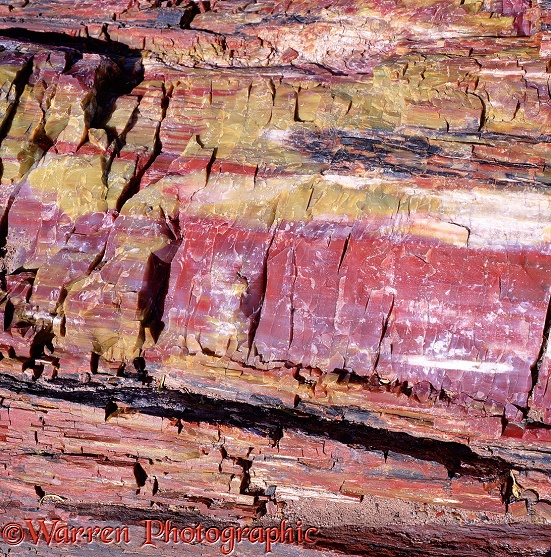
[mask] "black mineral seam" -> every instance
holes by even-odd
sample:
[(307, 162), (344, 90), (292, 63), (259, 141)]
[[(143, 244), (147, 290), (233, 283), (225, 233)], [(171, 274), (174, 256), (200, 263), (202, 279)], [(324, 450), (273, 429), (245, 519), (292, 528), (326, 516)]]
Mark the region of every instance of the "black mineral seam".
[(309, 435), (313, 439), (330, 439), (361, 450), (398, 453), (426, 461), (439, 463), (446, 467), (450, 474), (467, 476), (484, 481), (500, 481), (505, 484), (510, 472), (510, 465), (500, 457), (483, 457), (475, 453), (467, 446), (460, 443), (420, 438), (401, 432), (390, 431), (344, 420), (332, 421), (297, 410), (261, 407), (251, 404), (209, 398), (203, 395), (166, 389), (156, 390), (151, 387), (113, 387), (95, 383), (83, 384), (76, 380), (60, 379), (36, 382), (24, 381), (5, 374), (0, 374), (0, 387), (13, 392), (60, 400), (105, 409), (119, 401), (132, 407), (147, 415), (170, 418), (190, 423), (202, 422), (240, 428), (252, 428), (275, 440), (282, 429), (301, 432)]

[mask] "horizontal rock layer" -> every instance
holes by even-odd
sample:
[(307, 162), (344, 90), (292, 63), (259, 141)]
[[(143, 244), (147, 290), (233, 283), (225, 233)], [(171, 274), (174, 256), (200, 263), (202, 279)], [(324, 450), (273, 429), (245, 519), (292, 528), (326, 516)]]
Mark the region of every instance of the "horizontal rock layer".
[[(546, 5), (525, 2), (333, 3), (146, 2), (52, 3), (33, 0), (0, 7), (0, 160), (0, 198), (3, 259), (0, 344), (3, 409), (4, 501), (22, 501), (26, 513), (49, 492), (58, 506), (98, 519), (95, 503), (126, 506), (134, 518), (150, 509), (223, 521), (286, 516), (285, 502), (315, 523), (324, 504), (367, 505), (378, 498), (427, 515), (423, 520), (408, 518), (395, 532), (421, 525), (420, 541), (433, 539), (439, 511), (477, 528), (489, 519), (501, 537), (508, 519), (521, 537), (551, 518), (548, 453), (551, 441), (550, 374), (551, 223), (549, 173), (551, 100), (549, 90), (550, 16)], [(360, 553), (350, 517), (332, 522), (321, 549)], [(377, 551), (400, 555), (413, 549), (390, 535)], [(545, 554), (545, 528), (539, 529), (530, 554)], [(456, 540), (469, 538), (453, 522), (445, 523)], [(472, 542), (473, 554), (490, 551), (481, 537)], [(517, 554), (514, 545), (502, 544), (502, 555)], [(220, 413), (219, 400), (234, 412)], [(295, 507), (307, 499), (313, 508)]]

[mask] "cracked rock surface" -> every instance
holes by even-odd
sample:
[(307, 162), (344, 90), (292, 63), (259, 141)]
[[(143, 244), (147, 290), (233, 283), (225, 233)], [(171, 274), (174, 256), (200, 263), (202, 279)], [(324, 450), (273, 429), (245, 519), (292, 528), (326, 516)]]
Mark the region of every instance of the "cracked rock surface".
[[(545, 556), (551, 551), (551, 164), (551, 8), (545, 1), (249, 1), (25, 0), (0, 5), (0, 479), (1, 517), (59, 519), (79, 525), (121, 520), (135, 529), (145, 518), (181, 523), (277, 525), (284, 518), (320, 528), (315, 543), (280, 544), (276, 555)], [(109, 554), (154, 554), (154, 548), (102, 547)], [(186, 546), (190, 554), (218, 555), (219, 547)], [(59, 554), (90, 555), (90, 547), (58, 547)], [(261, 547), (244, 544), (238, 554), (262, 555)], [(162, 547), (166, 555), (181, 554), (181, 546)]]

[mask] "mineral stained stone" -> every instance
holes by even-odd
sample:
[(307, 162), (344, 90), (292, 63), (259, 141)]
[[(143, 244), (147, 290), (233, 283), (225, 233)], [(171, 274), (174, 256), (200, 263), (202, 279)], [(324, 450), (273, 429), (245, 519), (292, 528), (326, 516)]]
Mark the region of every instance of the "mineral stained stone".
[[(135, 540), (146, 519), (160, 524), (263, 527), (287, 522), (316, 528), (316, 537), (273, 546), (276, 555), (487, 556), (545, 556), (551, 549), (551, 346), (548, 341), (551, 324), (551, 8), (544, 0), (397, 0), (281, 1), (18, 0), (0, 5), (0, 464), (0, 498), (3, 521), (56, 520), (79, 527), (128, 526)], [(45, 552), (149, 555), (160, 547), (58, 543)], [(220, 546), (163, 541), (162, 554), (219, 555)], [(268, 547), (248, 541), (234, 550), (239, 555), (262, 555)], [(27, 551), (36, 543), (30, 534), (12, 551)], [(8, 539), (0, 523), (0, 546)]]

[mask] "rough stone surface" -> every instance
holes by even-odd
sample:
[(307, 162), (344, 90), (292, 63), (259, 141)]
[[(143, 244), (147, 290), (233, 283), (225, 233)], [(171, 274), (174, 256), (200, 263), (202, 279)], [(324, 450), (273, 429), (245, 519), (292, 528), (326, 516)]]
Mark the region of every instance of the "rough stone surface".
[[(315, 543), (279, 544), (278, 555), (546, 555), (551, 549), (551, 469), (548, 456), (551, 445), (551, 208), (549, 159), (551, 155), (551, 9), (544, 1), (295, 1), (285, 2), (104, 0), (92, 2), (25, 0), (0, 5), (0, 234), (2, 257), (0, 280), (0, 506), (4, 518), (69, 521), (76, 526), (123, 522), (135, 533), (146, 518), (188, 524), (272, 526), (286, 520), (318, 528)], [(89, 550), (149, 555), (156, 547), (58, 546), (56, 552), (87, 555)], [(220, 547), (187, 544), (189, 554), (219, 554)], [(263, 554), (267, 548), (248, 543), (237, 554)], [(162, 551), (182, 554), (178, 543)], [(16, 551), (32, 549), (29, 537)]]

